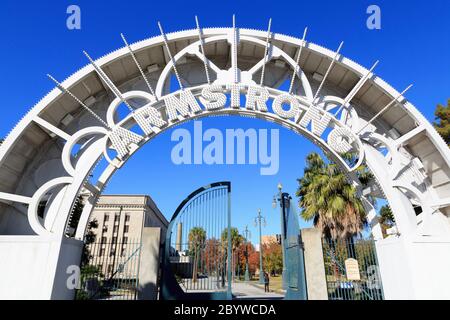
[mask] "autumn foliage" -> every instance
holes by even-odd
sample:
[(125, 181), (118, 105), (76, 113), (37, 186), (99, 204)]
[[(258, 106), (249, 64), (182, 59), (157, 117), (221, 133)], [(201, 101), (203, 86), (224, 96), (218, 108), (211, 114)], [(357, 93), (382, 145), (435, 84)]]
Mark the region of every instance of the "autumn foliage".
[(272, 275), (281, 274), (282, 272), (283, 266), (281, 245), (276, 242), (266, 244), (262, 245), (263, 255), (263, 267), (265, 271)]

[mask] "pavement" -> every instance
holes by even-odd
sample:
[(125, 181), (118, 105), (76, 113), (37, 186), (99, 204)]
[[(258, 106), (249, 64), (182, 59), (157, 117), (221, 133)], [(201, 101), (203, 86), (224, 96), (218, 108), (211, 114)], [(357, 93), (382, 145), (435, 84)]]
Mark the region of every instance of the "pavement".
[(284, 298), (284, 295), (272, 292), (264, 292), (264, 289), (263, 289), (251, 284), (243, 282), (233, 282), (232, 285), (232, 292), (235, 300), (279, 300)]

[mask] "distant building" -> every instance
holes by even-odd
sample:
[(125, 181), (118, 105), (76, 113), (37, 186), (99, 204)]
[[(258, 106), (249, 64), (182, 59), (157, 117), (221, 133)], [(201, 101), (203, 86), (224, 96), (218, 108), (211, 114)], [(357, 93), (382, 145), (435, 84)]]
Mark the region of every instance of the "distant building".
[(116, 270), (120, 261), (126, 260), (135, 251), (139, 248), (141, 240), (142, 232), (144, 227), (157, 227), (161, 228), (161, 242), (164, 241), (167, 229), (169, 223), (149, 195), (102, 195), (94, 209), (90, 217), (90, 221), (97, 220), (98, 224), (98, 228), (92, 230), (96, 236), (96, 242), (89, 247), (92, 264), (99, 266), (103, 273), (110, 274)]

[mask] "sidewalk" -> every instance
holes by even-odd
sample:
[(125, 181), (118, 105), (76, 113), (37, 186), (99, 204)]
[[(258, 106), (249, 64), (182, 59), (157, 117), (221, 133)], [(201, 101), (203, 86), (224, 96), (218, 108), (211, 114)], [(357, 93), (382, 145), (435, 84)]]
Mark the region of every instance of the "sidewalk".
[(281, 294), (273, 292), (264, 292), (264, 288), (250, 282), (234, 282), (232, 285), (232, 290), (234, 299), (247, 300), (278, 300), (284, 298), (284, 294)]
[[(273, 288), (269, 286), (270, 290), (270, 294), (271, 293), (279, 294), (284, 296), (285, 294), (285, 290), (281, 289), (273, 289)], [(250, 281), (249, 284), (258, 288), (259, 288), (264, 291), (264, 285), (259, 283), (260, 282), (254, 281)]]

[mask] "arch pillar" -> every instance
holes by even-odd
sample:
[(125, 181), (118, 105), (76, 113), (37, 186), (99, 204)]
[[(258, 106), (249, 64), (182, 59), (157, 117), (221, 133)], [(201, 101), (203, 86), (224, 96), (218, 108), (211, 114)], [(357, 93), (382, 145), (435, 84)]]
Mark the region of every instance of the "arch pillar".
[(450, 287), (443, 284), (450, 283), (450, 253), (450, 236), (422, 236), (418, 232), (416, 215), (409, 200), (403, 192), (392, 186), (392, 181), (387, 176), (388, 169), (382, 156), (373, 147), (365, 145), (367, 163), (376, 177), (382, 188), (394, 214), (399, 235), (389, 237), (385, 239), (375, 239), (378, 260), (385, 298), (389, 300), (406, 299), (448, 299), (450, 295)]

